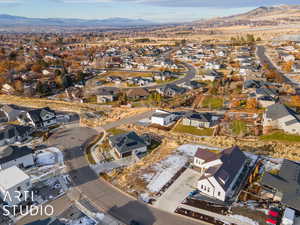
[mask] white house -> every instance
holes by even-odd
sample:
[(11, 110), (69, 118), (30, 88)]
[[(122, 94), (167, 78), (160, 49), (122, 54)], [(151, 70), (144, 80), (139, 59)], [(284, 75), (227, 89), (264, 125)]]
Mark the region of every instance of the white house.
[[(247, 158), (244, 153), (236, 146), (231, 148), (223, 150), (222, 152), (218, 153), (211, 152), (207, 150), (199, 149), (196, 153), (194, 159), (194, 166), (199, 168), (201, 173), (201, 177), (198, 182), (197, 186), (201, 193), (210, 197), (215, 198), (222, 201), (232, 198), (238, 184), (239, 178), (247, 162)], [(246, 177), (243, 178), (246, 179)]]
[(300, 134), (300, 115), (297, 113), (292, 109), (285, 105), (278, 103), (272, 105), (268, 107), (263, 116), (263, 126), (266, 127), (271, 127), (275, 129), (281, 129), (288, 133), (299, 134)]
[(22, 171), (22, 170), (15, 166), (2, 170), (0, 170), (0, 195), (1, 199), (7, 203), (10, 206), (18, 205), (23, 202), (27, 200), (29, 196), (28, 192), (31, 188), (32, 186), (31, 181), (29, 176)]
[(14, 146), (10, 146), (8, 147), (3, 147), (0, 151), (0, 169), (6, 169), (10, 167), (16, 166), (20, 168), (26, 168), (34, 165), (33, 150), (30, 148), (26, 146), (20, 147)]
[(171, 123), (175, 121), (176, 117), (176, 115), (170, 112), (165, 111), (161, 110), (156, 110), (156, 111), (151, 117), (151, 123), (153, 124), (157, 124), (161, 126), (167, 126), (171, 124)]

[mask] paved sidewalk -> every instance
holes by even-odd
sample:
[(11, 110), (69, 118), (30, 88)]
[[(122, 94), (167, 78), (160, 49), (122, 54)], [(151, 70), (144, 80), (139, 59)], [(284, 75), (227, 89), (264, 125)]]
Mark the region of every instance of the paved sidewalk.
[(232, 223), (240, 225), (254, 225), (249, 223), (242, 221), (232, 217), (226, 216), (220, 214), (214, 213), (213, 212), (201, 209), (187, 205), (181, 204), (180, 207), (185, 209), (190, 210), (194, 212), (199, 213), (213, 217), (221, 221), (225, 222)]
[(132, 157), (127, 157), (122, 159), (111, 161), (112, 162), (99, 163), (95, 165), (91, 165), (91, 168), (98, 174), (104, 172), (108, 172), (114, 169), (131, 165), (135, 162), (133, 158), (132, 160)]

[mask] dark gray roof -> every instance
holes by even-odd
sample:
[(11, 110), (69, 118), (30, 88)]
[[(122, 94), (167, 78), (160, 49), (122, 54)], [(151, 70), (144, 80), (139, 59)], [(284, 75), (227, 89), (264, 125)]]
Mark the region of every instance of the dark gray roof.
[(209, 113), (193, 113), (186, 115), (187, 118), (191, 120), (195, 120), (205, 122), (211, 122), (212, 117), (213, 115)]
[[(32, 154), (33, 152), (34, 151), (30, 148), (26, 146), (19, 147), (17, 146), (9, 146), (2, 150), (0, 151), (4, 153), (2, 158), (0, 158), (0, 164), (15, 160), (16, 159), (20, 158), (26, 155)], [(5, 152), (9, 153), (10, 154), (5, 154)]]
[(276, 104), (274, 104), (268, 107), (267, 106), (266, 116), (271, 119), (274, 120), (276, 120), (289, 115), (294, 116), (294, 117), (298, 122), (299, 120), (299, 114), (298, 114), (292, 109), (285, 105), (278, 103)]
[[(215, 172), (209, 176), (214, 176), (215, 178), (225, 191), (226, 190), (228, 189), (238, 172), (243, 166), (247, 158), (243, 152), (242, 152), (238, 146), (234, 146), (234, 147), (226, 149), (219, 153), (216, 153), (214, 157), (211, 153), (208, 154), (204, 156), (207, 157), (206, 161), (212, 161), (218, 159), (220, 159), (222, 163), (221, 165), (217, 165), (215, 170), (211, 170)], [(197, 152), (196, 155), (197, 157), (201, 158), (200, 153)]]
[(165, 91), (169, 89), (173, 90), (174, 92), (178, 94), (182, 94), (186, 92), (188, 90), (182, 87), (180, 87), (174, 84), (167, 84), (164, 89), (164, 91)]
[(10, 125), (5, 126), (4, 128), (0, 130), (0, 140), (7, 139), (7, 138), (9, 139), (13, 137), (20, 136), (24, 135), (25, 134), (31, 130), (31, 128), (27, 126), (17, 125), (10, 124)]
[(134, 132), (130, 132), (122, 134), (121, 134), (109, 137), (110, 140), (114, 148), (115, 147), (118, 151), (120, 153), (124, 153), (132, 151), (138, 148), (145, 147), (146, 145), (141, 137), (140, 137)]
[(257, 88), (256, 90), (256, 94), (258, 94), (270, 96), (274, 96), (278, 95), (276, 90), (271, 88), (261, 87), (262, 88)]
[(43, 122), (42, 118), (40, 117), (44, 116), (42, 115), (48, 112), (52, 113), (52, 114), (56, 115), (55, 111), (52, 110), (48, 107), (44, 107), (46, 108), (36, 109), (32, 110), (28, 112), (34, 123), (39, 123)]
[(113, 96), (117, 94), (118, 90), (117, 88), (111, 87), (105, 87), (103, 88), (99, 88), (97, 91), (97, 95), (110, 96), (112, 95)]
[(277, 190), (283, 194), (282, 201), (282, 203), (286, 205), (299, 211), (300, 211), (300, 164), (293, 161), (292, 161), (285, 159), (281, 167), (278, 175), (274, 175), (269, 173), (264, 174), (263, 179), (262, 177), (261, 183), (266, 186), (273, 188)]

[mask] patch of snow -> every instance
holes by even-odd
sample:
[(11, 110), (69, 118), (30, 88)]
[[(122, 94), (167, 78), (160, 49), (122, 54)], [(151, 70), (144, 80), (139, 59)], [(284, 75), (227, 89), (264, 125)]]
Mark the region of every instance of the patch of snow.
[(177, 149), (177, 151), (181, 152), (189, 156), (193, 157), (196, 153), (198, 149), (199, 148), (213, 150), (223, 150), (220, 148), (207, 146), (207, 145), (191, 144), (186, 144), (179, 146)]
[(231, 215), (228, 217), (231, 217), (241, 221), (242, 223), (243, 221), (243, 224), (255, 225), (259, 225), (259, 223), (247, 217), (239, 215)]
[(164, 185), (168, 183), (175, 174), (187, 163), (188, 159), (188, 157), (180, 155), (171, 155), (164, 160), (154, 165), (153, 168), (156, 172), (150, 179), (150, 175), (144, 175), (143, 178), (149, 182), (147, 186), (148, 190), (153, 193), (158, 192), (162, 189)]
[(55, 154), (54, 154), (51, 152), (41, 152), (36, 155), (36, 162), (38, 166), (51, 165), (55, 164), (56, 163), (56, 159)]
[(140, 195), (140, 199), (145, 202), (148, 203), (149, 203), (150, 199), (149, 194), (147, 193), (143, 193), (141, 194)]
[(103, 213), (97, 213), (96, 215), (97, 219), (102, 220), (105, 218), (105, 214)]

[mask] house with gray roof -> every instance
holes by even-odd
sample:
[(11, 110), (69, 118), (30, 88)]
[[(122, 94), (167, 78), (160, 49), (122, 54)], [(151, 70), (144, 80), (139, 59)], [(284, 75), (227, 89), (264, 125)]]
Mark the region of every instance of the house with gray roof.
[(182, 87), (180, 87), (174, 84), (168, 84), (164, 86), (164, 87), (156, 89), (157, 92), (162, 95), (168, 97), (172, 97), (183, 94), (187, 92), (187, 89)]
[(56, 112), (52, 110), (48, 107), (44, 107), (46, 108), (43, 108), (31, 110), (27, 112), (22, 113), (18, 118), (19, 121), (23, 124), (29, 125), (34, 127), (35, 128), (40, 130), (47, 129), (52, 126), (53, 126), (57, 125), (57, 121)]
[(26, 168), (34, 165), (33, 150), (30, 148), (26, 146), (21, 147), (15, 146), (7, 146), (9, 147), (4, 147), (0, 148), (0, 170), (6, 169), (11, 167), (16, 166), (20, 168)]
[(284, 160), (278, 174), (265, 173), (262, 178), (261, 183), (263, 186), (265, 191), (272, 193), (274, 199), (279, 201), (287, 207), (292, 208), (300, 212), (300, 164), (296, 162), (285, 159)]
[(198, 128), (209, 128), (217, 124), (221, 117), (219, 116), (217, 116), (211, 113), (206, 113), (190, 112), (192, 113), (188, 113), (183, 117), (182, 122), (182, 124), (186, 126), (192, 126)]
[(231, 198), (232, 198), (237, 189), (237, 187), (241, 184), (243, 180), (247, 179), (244, 173), (245, 169), (247, 169), (247, 165), (248, 159), (238, 146), (234, 146), (234, 147), (226, 149), (217, 153), (211, 152), (207, 150), (203, 149), (198, 149), (194, 157), (194, 166), (200, 170), (201, 176), (198, 182), (197, 186), (201, 194), (217, 200), (226, 201)]
[(300, 134), (300, 114), (299, 114), (288, 106), (278, 103), (268, 106), (263, 116), (263, 126), (266, 127), (271, 127), (274, 129), (280, 129), (288, 133), (299, 134)]
[(9, 125), (7, 125), (0, 128), (0, 146), (8, 145), (9, 144), (13, 144), (17, 142), (21, 142), (25, 140), (29, 137), (33, 130), (33, 128), (28, 126), (24, 126), (11, 124)]
[(0, 110), (4, 113), (7, 119), (7, 121), (13, 121), (17, 120), (18, 116), (22, 113), (24, 112), (24, 111), (18, 108), (14, 105), (4, 105)]
[(122, 134), (121, 134), (109, 137), (109, 140), (110, 144), (113, 148), (113, 149), (118, 156), (120, 158), (129, 157), (127, 156), (135, 155), (146, 152), (147, 150), (147, 146), (143, 139), (140, 137), (134, 132), (130, 132)]

